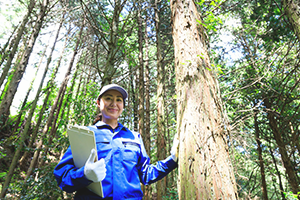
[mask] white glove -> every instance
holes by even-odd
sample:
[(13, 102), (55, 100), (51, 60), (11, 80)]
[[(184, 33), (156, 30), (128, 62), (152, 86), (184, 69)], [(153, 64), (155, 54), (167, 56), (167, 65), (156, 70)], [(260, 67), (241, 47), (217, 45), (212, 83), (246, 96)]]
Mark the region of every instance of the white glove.
[(89, 157), (85, 164), (84, 169), (84, 174), (86, 178), (94, 182), (99, 182), (103, 180), (105, 178), (106, 174), (105, 162), (103, 158), (95, 162), (94, 161), (96, 156), (96, 152), (95, 149), (92, 149)]
[(173, 140), (173, 145), (171, 149), (171, 153), (170, 151), (173, 160), (174, 160), (176, 163), (178, 159), (179, 145), (179, 141), (178, 134), (176, 133)]

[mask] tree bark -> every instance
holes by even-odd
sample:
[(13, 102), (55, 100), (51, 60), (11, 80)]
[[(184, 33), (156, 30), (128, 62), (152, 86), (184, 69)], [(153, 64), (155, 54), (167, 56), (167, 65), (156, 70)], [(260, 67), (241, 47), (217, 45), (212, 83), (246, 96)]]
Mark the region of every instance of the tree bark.
[[(145, 124), (144, 115), (145, 111), (144, 108), (145, 104), (144, 77), (144, 72), (143, 43), (143, 26), (141, 13), (142, 11), (141, 6), (139, 1), (138, 3), (138, 12), (137, 16), (138, 28), (138, 48), (139, 52), (138, 57), (139, 62), (138, 73), (138, 84), (137, 82), (138, 88), (138, 131), (142, 136), (143, 142), (146, 143), (146, 139), (144, 133), (145, 135), (145, 128), (144, 130)], [(142, 188), (144, 195), (144, 199), (147, 200), (151, 198), (149, 192), (149, 186), (143, 185), (142, 184)]]
[[(155, 1), (154, 9), (155, 13), (155, 18), (156, 42), (156, 48), (157, 70), (157, 156), (158, 160), (162, 160), (166, 157), (166, 153), (165, 130), (165, 99), (164, 101), (165, 94), (165, 90), (164, 86), (165, 82), (165, 70), (163, 65), (162, 64), (162, 58), (161, 51), (162, 45), (160, 33), (160, 3), (156, 0)], [(165, 176), (162, 180), (158, 181), (156, 185), (157, 193), (157, 198), (158, 200), (162, 200), (162, 197), (166, 195), (166, 178)]]
[(138, 105), (137, 101), (138, 97), (136, 90), (136, 88), (134, 86), (134, 81), (135, 81), (134, 77), (136, 77), (136, 71), (134, 70), (132, 70), (132, 66), (130, 64), (129, 67), (130, 75), (130, 79), (131, 85), (130, 83), (131, 94), (133, 95), (130, 95), (131, 99), (132, 106), (133, 112), (133, 127), (134, 131), (138, 131)]
[(218, 82), (211, 67), (209, 58), (205, 43), (204, 30), (196, 20), (201, 20), (194, 2), (190, 0), (181, 1), (177, 0), (170, 1), (172, 15), (173, 33), (175, 52), (176, 79), (177, 99), (177, 130), (180, 139), (179, 156), (179, 178), (178, 183), (179, 199), (237, 199), (237, 190), (227, 144), (227, 137), (224, 125), (225, 114), (223, 111)]
[(292, 25), (299, 42), (300, 42), (300, 2), (295, 0), (283, 0), (283, 4), (284, 10), (289, 20)]
[[(149, 57), (149, 40), (147, 32), (147, 18), (145, 21), (144, 37), (145, 39), (145, 109), (145, 126), (143, 138), (145, 142), (144, 143), (146, 151), (149, 157), (151, 158), (151, 153), (150, 149), (151, 145), (150, 132), (150, 76), (149, 61), (148, 63)], [(143, 191), (146, 191), (148, 195), (145, 195), (144, 198), (145, 200), (150, 199), (151, 199), (152, 187), (150, 186), (145, 186), (145, 190)]]

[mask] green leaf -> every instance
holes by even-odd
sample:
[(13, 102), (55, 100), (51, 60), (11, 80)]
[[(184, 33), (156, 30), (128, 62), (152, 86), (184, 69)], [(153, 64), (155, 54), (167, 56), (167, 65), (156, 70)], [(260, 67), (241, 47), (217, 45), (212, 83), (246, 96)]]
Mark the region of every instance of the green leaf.
[(1, 172), (0, 174), (0, 178), (5, 177), (7, 173), (8, 172)]

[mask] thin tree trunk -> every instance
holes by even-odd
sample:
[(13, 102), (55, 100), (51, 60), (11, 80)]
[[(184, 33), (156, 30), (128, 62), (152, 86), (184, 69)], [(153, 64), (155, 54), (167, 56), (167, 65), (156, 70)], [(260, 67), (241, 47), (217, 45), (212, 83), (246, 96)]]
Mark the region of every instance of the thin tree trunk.
[(144, 136), (145, 140), (145, 148), (149, 157), (151, 156), (150, 147), (150, 142), (151, 144), (150, 137), (150, 129), (151, 131), (150, 124), (150, 77), (149, 58), (149, 40), (147, 32), (147, 18), (145, 21), (145, 33), (144, 31), (145, 39), (145, 104), (146, 108), (145, 113), (145, 132)]
[[(79, 95), (84, 96), (86, 96), (87, 86), (88, 85), (91, 78), (90, 79), (91, 72), (91, 68), (87, 68), (89, 69), (88, 75), (84, 77), (83, 83), (83, 87), (82, 85), (80, 93)], [(86, 120), (87, 120), (86, 116), (82, 110), (85, 106), (85, 102), (82, 102), (80, 106), (80, 110), (77, 111), (81, 114), (78, 114), (78, 119), (79, 117), (81, 124), (82, 122), (82, 125), (86, 124)], [(98, 113), (101, 111), (97, 112)]]
[(131, 100), (133, 108), (134, 121), (133, 128), (134, 126), (134, 131), (138, 131), (138, 105), (137, 100), (138, 98), (137, 93), (134, 86), (134, 79), (135, 81), (134, 77), (136, 77), (136, 71), (134, 70), (132, 70), (132, 66), (131, 65), (129, 66), (131, 85), (130, 84), (131, 92), (132, 96), (131, 94), (132, 102)]
[[(8, 91), (5, 94), (4, 98), (1, 103), (0, 108), (0, 116), (4, 116), (4, 122), (8, 116), (10, 106), (17, 89), (19, 83), (22, 77), (26, 67), (34, 44), (41, 28), (46, 13), (47, 5), (48, 7), (48, 2), (49, 1), (45, 0), (42, 5), (41, 8), (37, 21), (25, 52), (22, 58), (22, 60), (16, 74), (15, 75), (10, 83)], [(31, 117), (29, 120), (28, 118), (29, 124), (26, 123), (23, 133), (21, 134), (19, 146), (18, 146), (13, 158), (12, 162), (10, 166), (9, 171), (6, 177), (4, 185), (3, 185), (1, 193), (0, 198), (4, 198), (12, 177), (20, 155), (23, 146), (23, 142), (24, 142), (27, 136), (27, 132), (29, 128), (29, 126), (31, 122)], [(34, 106), (32, 105), (32, 107), (36, 107)]]
[(36, 71), (35, 75), (30, 84), (30, 86), (26, 94), (23, 102), (19, 112), (18, 117), (15, 123), (14, 130), (13, 128), (13, 132), (14, 134), (17, 130), (19, 126), (20, 121), (23, 113), (25, 109), (25, 108), (29, 95), (33, 88), (33, 84), (37, 76), (37, 74), (41, 65), (43, 59), (45, 55), (46, 51), (48, 47), (48, 45), (47, 45), (44, 50), (41, 56), (40, 61), (38, 65), (38, 67)]
[(292, 134), (292, 141), (291, 141), (293, 146), (297, 149), (298, 152), (300, 152), (300, 139), (299, 141), (300, 137), (299, 139), (300, 135), (300, 132), (295, 131), (293, 126), (292, 122), (289, 122), (289, 126)]
[(278, 178), (279, 182), (280, 192), (282, 199), (282, 200), (286, 200), (285, 196), (284, 191), (283, 185), (280, 172), (277, 166), (277, 163), (273, 152), (270, 148), (270, 154), (272, 158), (275, 168)]
[[(149, 40), (147, 32), (147, 18), (145, 21), (144, 37), (145, 39), (145, 109), (145, 131), (143, 135), (144, 142), (146, 151), (150, 158), (151, 158), (151, 153), (150, 149), (151, 145), (150, 130), (150, 78), (149, 59)], [(144, 190), (146, 195), (144, 196), (145, 200), (149, 199), (153, 199), (151, 197), (152, 191), (152, 187), (148, 185), (149, 186), (145, 186)]]
[(265, 172), (264, 165), (263, 161), (262, 152), (261, 144), (259, 136), (259, 128), (257, 118), (257, 111), (255, 111), (254, 116), (255, 135), (255, 136), (257, 144), (257, 149), (259, 158), (258, 162), (260, 166), (261, 178), (262, 184), (261, 186), (263, 197), (264, 200), (268, 200), (267, 190), (267, 186), (265, 176)]
[(112, 78), (116, 71), (115, 65), (116, 61), (116, 54), (118, 50), (118, 38), (119, 30), (118, 32), (119, 25), (119, 21), (120, 15), (124, 5), (122, 1), (120, 0), (114, 0), (114, 5), (113, 16), (112, 20), (110, 24), (111, 25), (110, 29), (110, 33), (109, 42), (107, 42), (108, 49), (107, 54), (105, 68), (104, 76), (102, 78), (102, 86), (109, 84), (112, 82)]
[(75, 58), (78, 52), (78, 48), (80, 43), (84, 25), (84, 23), (83, 23), (79, 33), (72, 57), (68, 68), (60, 88), (51, 108), (51, 110), (46, 124), (44, 127), (40, 140), (37, 145), (36, 150), (34, 154), (33, 158), (30, 164), (30, 166), (27, 172), (27, 174), (31, 174), (36, 164), (43, 144), (43, 140), (47, 133), (52, 123), (53, 118), (55, 110), (56, 110), (60, 97), (61, 96), (63, 96), (63, 92), (68, 82), (71, 72)]
[[(79, 83), (77, 87), (77, 89), (75, 95), (75, 96), (79, 96), (80, 94), (81, 86), (83, 82), (83, 74), (85, 73), (80, 73)], [(80, 111), (78, 112), (79, 114), (74, 113), (75, 116), (71, 118), (71, 123), (79, 122), (78, 121), (79, 116), (80, 118), (81, 113)], [(75, 102), (73, 105), (73, 109), (71, 109), (75, 111), (76, 106)], [(85, 68), (81, 71), (85, 71), (86, 68)]]
[[(144, 129), (145, 124), (144, 119), (144, 113), (145, 115), (144, 108), (145, 99), (144, 94), (145, 94), (144, 87), (144, 69), (143, 50), (143, 28), (141, 12), (141, 4), (142, 3), (138, 2), (138, 12), (137, 16), (138, 28), (138, 39), (139, 47), (138, 45), (139, 51), (138, 58), (139, 62), (138, 75), (138, 102), (138, 122), (139, 132), (142, 136), (144, 143), (146, 143), (144, 135), (145, 132)], [(149, 186), (147, 186), (143, 185), (142, 189), (143, 189), (144, 196), (145, 200), (146, 200), (150, 199)]]
[[(74, 109), (74, 102), (71, 100), (74, 93), (76, 97), (79, 91), (80, 87), (79, 85), (78, 87), (76, 92), (73, 91), (75, 90), (74, 87), (76, 85), (75, 81), (78, 81), (78, 73), (80, 72), (80, 77), (79, 82), (80, 80), (79, 84), (80, 85), (82, 78), (82, 71), (80, 71), (80, 68), (79, 64), (77, 63), (78, 64), (75, 72), (73, 76), (72, 85), (71, 89), (69, 90), (65, 105), (64, 107), (67, 107), (67, 113), (65, 117), (66, 119), (64, 120), (68, 123), (65, 124), (70, 124), (70, 122), (72, 119), (72, 117), (70, 121), (70, 113), (72, 106)], [(82, 65), (85, 66), (85, 65), (86, 64)], [(72, 110), (74, 110), (73, 108)], [(61, 116), (63, 116), (62, 114)], [(72, 105), (73, 104), (73, 107)]]
[(8, 89), (4, 96), (0, 105), (0, 125), (1, 123), (5, 124), (5, 123), (8, 118), (9, 114), (9, 110), (20, 82), (23, 76), (24, 72), (26, 68), (34, 45), (44, 21), (44, 18), (47, 12), (48, 0), (44, 0), (43, 4), (41, 6), (40, 12), (37, 18), (37, 20), (30, 38), (20, 63), (10, 83), (9, 84)]
[(267, 97), (264, 99), (264, 103), (266, 107), (269, 111), (267, 117), (269, 121), (269, 125), (274, 135), (274, 139), (275, 139), (279, 149), (279, 153), (280, 153), (283, 164), (286, 170), (287, 176), (288, 174), (288, 179), (291, 189), (294, 194), (298, 194), (296, 193), (299, 192), (300, 188), (298, 183), (298, 179), (295, 171), (287, 152), (286, 146), (283, 140), (281, 132), (279, 130), (278, 126), (277, 121), (274, 115), (274, 112), (272, 112), (272, 106), (268, 98)]
[(178, 184), (179, 198), (183, 200), (188, 199), (237, 199), (237, 191), (236, 184), (228, 149), (226, 132), (224, 128), (224, 122), (225, 116), (219, 90), (219, 84), (211, 67), (206, 45), (203, 28), (196, 20), (202, 21), (193, 0), (188, 0), (184, 1), (174, 0), (170, 1), (172, 15), (173, 37), (175, 52), (176, 79), (177, 99), (177, 130), (180, 139), (179, 156), (179, 180)]
[[(22, 22), (19, 28), (18, 29), (16, 38), (14, 40), (13, 46), (8, 58), (8, 59), (3, 69), (0, 79), (0, 87), (1, 87), (4, 81), (11, 66), (11, 64), (12, 62), (20, 42), (22, 36), (25, 29), (27, 23), (29, 19), (33, 9), (35, 5), (35, 0), (30, 0), (28, 7), (27, 13), (26, 14), (23, 18)], [(1, 118), (1, 114), (0, 116)]]
[[(57, 110), (56, 108), (56, 113), (54, 117), (52, 115), (53, 120), (51, 123), (53, 124), (49, 126), (51, 127), (51, 129), (50, 133), (47, 135), (48, 137), (49, 138), (47, 144), (44, 148), (44, 155), (47, 155), (49, 146), (48, 144), (50, 144), (52, 143), (53, 135), (56, 129), (56, 124), (57, 120), (62, 104), (66, 88), (66, 85), (59, 96), (58, 103), (59, 101), (58, 106), (56, 104)], [(33, 160), (31, 161), (30, 166), (27, 171), (26, 176), (24, 181), (26, 184), (26, 182), (29, 177), (33, 172), (33, 170), (35, 167), (36, 166), (39, 155), (40, 154), (34, 154)], [(42, 167), (46, 158), (44, 158), (41, 162), (41, 165)], [(42, 139), (43, 139), (47, 136), (46, 135), (42, 135)], [(40, 140), (39, 144), (43, 144), (44, 143)], [(40, 145), (38, 145), (38, 152), (40, 149)]]
[[(156, 47), (157, 51), (156, 55), (157, 63), (157, 156), (158, 160), (163, 160), (166, 156), (165, 128), (166, 124), (165, 123), (165, 90), (164, 86), (165, 82), (165, 71), (164, 66), (162, 63), (162, 50), (161, 52), (162, 45), (160, 33), (160, 6), (159, 2), (156, 0), (155, 1), (154, 9), (155, 13), (155, 18), (156, 40)], [(158, 181), (156, 186), (157, 190), (157, 198), (158, 200), (162, 200), (162, 197), (166, 195), (166, 178), (165, 176), (162, 180)]]
[[(44, 166), (49, 150), (49, 145), (51, 145), (54, 137), (55, 137), (55, 134), (58, 127), (57, 123), (61, 109), (61, 108), (63, 108), (61, 113), (63, 114), (65, 107), (65, 106), (62, 107), (63, 103), (64, 102), (66, 103), (66, 99), (65, 102), (64, 100), (65, 92), (67, 88), (67, 85), (63, 85), (65, 86), (62, 92), (62, 94), (59, 100), (58, 107), (57, 105), (57, 110), (54, 117), (51, 127), (50, 133), (47, 136), (48, 139), (46, 140), (48, 141), (44, 148), (43, 156), (42, 156), (43, 158), (40, 162), (39, 166)], [(32, 173), (32, 171), (28, 171), (24, 182), (26, 182), (26, 181)], [(71, 91), (73, 88), (75, 83), (73, 81), (71, 85)], [(73, 80), (75, 80), (74, 78)]]
[[(17, 36), (18, 35), (15, 35), (16, 30), (18, 29), (19, 25), (15, 27), (15, 28), (8, 39), (6, 43), (1, 50), (0, 55), (2, 55), (0, 61), (0, 65), (1, 67), (3, 63), (6, 59), (9, 53), (10, 52), (11, 52), (13, 46), (14, 46)], [(2, 72), (3, 73), (3, 71), (5, 71), (4, 67), (3, 66)], [(2, 78), (2, 75), (5, 76), (5, 74), (0, 74)], [(1, 86), (3, 84), (0, 84), (0, 88)], [(12, 40), (10, 39), (13, 38)], [(7, 48), (8, 46), (8, 50)]]
[[(8, 87), (20, 63), (20, 61), (24, 53), (27, 46), (27, 42), (29, 39), (31, 35), (27, 34), (26, 34), (22, 37), (23, 43), (23, 44), (18, 47), (18, 53), (15, 60), (17, 60), (16, 61), (11, 69), (9, 69), (9, 73), (8, 71), (6, 81), (5, 83), (1, 95), (0, 100), (1, 102), (4, 97), (4, 96), (8, 89)], [(5, 80), (5, 77), (4, 78)]]
[[(46, 96), (44, 100), (43, 106), (40, 111), (39, 114), (39, 118), (37, 122), (34, 130), (30, 139), (28, 146), (29, 151), (26, 151), (20, 160), (20, 166), (25, 165), (26, 161), (27, 163), (27, 158), (30, 152), (29, 152), (33, 145), (37, 136), (37, 135), (41, 121), (43, 117), (43, 114), (46, 108), (49, 97), (52, 91), (51, 87), (49, 89)], [(57, 31), (54, 42), (49, 55), (47, 59), (47, 61), (43, 76), (41, 80), (41, 82), (36, 95), (37, 100), (35, 101), (38, 101), (38, 97), (42, 91), (42, 87), (48, 71), (50, 64), (52, 60), (52, 56), (55, 49), (56, 44), (58, 40), (59, 34), (64, 21), (64, 17), (65, 13), (64, 13)], [(64, 46), (57, 65), (55, 68), (53, 73), (50, 79), (47, 84), (47, 86), (52, 87), (55, 78), (59, 68), (61, 60), (67, 44), (68, 39), (66, 39), (65, 44)]]
[(139, 101), (139, 131), (142, 136), (144, 132), (144, 70), (143, 51), (143, 40), (142, 23), (141, 12), (140, 14), (141, 9), (139, 9), (138, 14), (137, 20), (138, 22), (138, 36), (139, 50), (138, 61), (139, 59), (138, 79), (139, 97), (138, 95)]

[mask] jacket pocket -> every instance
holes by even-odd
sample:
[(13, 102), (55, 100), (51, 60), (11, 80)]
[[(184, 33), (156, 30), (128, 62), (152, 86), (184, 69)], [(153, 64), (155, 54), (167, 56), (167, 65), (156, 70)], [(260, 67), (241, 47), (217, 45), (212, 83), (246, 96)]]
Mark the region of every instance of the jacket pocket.
[(105, 141), (97, 141), (96, 146), (97, 146), (98, 160), (102, 159), (100, 158), (105, 158), (112, 149), (112, 147), (110, 143), (111, 142)]
[(140, 152), (140, 144), (138, 142), (131, 140), (122, 140), (122, 143), (124, 147), (123, 156), (123, 160), (125, 161), (129, 161), (137, 163), (138, 159), (138, 156)]

